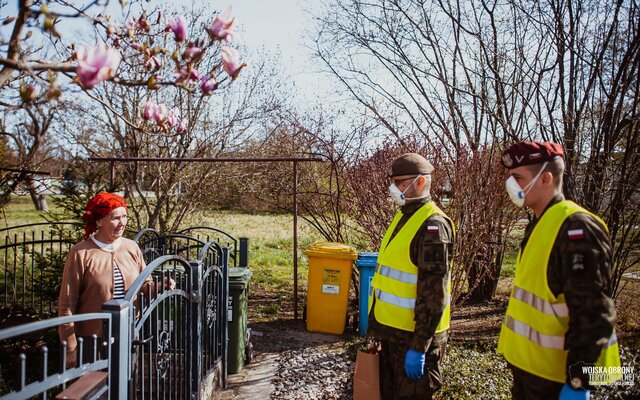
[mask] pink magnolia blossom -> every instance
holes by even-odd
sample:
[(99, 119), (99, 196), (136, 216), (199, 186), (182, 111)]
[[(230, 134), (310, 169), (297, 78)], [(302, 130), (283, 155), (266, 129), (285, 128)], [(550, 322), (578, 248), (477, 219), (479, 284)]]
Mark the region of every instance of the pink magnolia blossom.
[(242, 68), (247, 65), (244, 63), (240, 63), (239, 54), (237, 50), (231, 47), (226, 46), (222, 46), (221, 51), (222, 61), (224, 70), (231, 76), (232, 80), (235, 80)]
[(144, 31), (150, 32), (151, 28), (151, 25), (147, 19), (145, 13), (143, 13), (138, 20), (138, 25), (141, 30), (146, 30)]
[(79, 47), (76, 53), (78, 64), (76, 68), (76, 75), (82, 87), (86, 89), (90, 89), (100, 82), (110, 79), (117, 68), (122, 58), (121, 53), (117, 50), (108, 48), (103, 44), (98, 44), (90, 49), (83, 46)]
[(165, 105), (163, 104), (157, 104), (153, 107), (152, 116), (157, 124), (161, 125), (164, 124), (165, 117), (167, 116), (167, 109)]
[(20, 95), (22, 100), (26, 103), (27, 103), (31, 102), (35, 100), (37, 96), (39, 91), (38, 88), (31, 84), (26, 85), (21, 83), (20, 88)]
[(145, 103), (142, 116), (145, 120), (147, 120), (151, 119), (153, 115), (154, 109), (156, 106), (154, 103), (149, 100)]
[(130, 19), (127, 23), (126, 25), (128, 33), (129, 36), (133, 36), (134, 34), (139, 28), (137, 21), (133, 19)]
[(225, 40), (227, 41), (235, 35), (234, 26), (235, 22), (235, 18), (231, 18), (231, 5), (225, 11), (217, 16), (214, 20), (209, 28), (207, 28), (207, 32), (212, 40)]
[(200, 75), (197, 70), (189, 66), (183, 66), (173, 74), (176, 79), (176, 83), (188, 83), (194, 81), (200, 81)]
[(206, 95), (217, 89), (218, 85), (218, 83), (214, 76), (206, 75), (201, 78), (200, 82), (200, 87), (202, 92)]
[(178, 120), (180, 116), (179, 110), (176, 108), (172, 108), (169, 112), (166, 121), (169, 127), (174, 127), (178, 122)]
[(163, 64), (156, 55), (149, 58), (149, 59), (145, 64), (145, 68), (149, 71), (155, 71), (161, 68), (162, 68)]
[(190, 61), (195, 58), (196, 58), (202, 54), (202, 50), (201, 48), (196, 46), (192, 46), (192, 47), (187, 48), (183, 55), (183, 59), (186, 61)]
[(183, 118), (177, 128), (177, 131), (180, 133), (184, 132), (186, 129), (187, 123), (187, 119), (185, 118)]
[(175, 20), (173, 19), (169, 20), (168, 25), (168, 29), (175, 34), (174, 35), (176, 42), (183, 42), (186, 40), (187, 32), (186, 19), (182, 16), (178, 16)]

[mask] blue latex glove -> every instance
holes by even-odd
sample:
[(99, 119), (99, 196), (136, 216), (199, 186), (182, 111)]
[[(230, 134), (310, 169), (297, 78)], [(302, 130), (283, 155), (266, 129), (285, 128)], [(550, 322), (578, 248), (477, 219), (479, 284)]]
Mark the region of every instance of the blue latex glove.
[(580, 389), (573, 389), (570, 385), (565, 383), (560, 392), (559, 396), (559, 400), (590, 400), (590, 393), (588, 390)]
[(413, 380), (417, 380), (421, 378), (424, 374), (425, 358), (425, 354), (421, 352), (416, 351), (412, 349), (409, 349), (406, 354), (404, 367), (406, 375)]

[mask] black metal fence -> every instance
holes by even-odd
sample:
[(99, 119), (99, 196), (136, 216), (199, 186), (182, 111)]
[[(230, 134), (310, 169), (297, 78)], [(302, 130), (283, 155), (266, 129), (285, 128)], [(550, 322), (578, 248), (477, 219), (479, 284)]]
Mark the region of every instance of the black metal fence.
[(0, 229), (0, 293), (2, 297), (0, 306), (4, 308), (13, 307), (20, 307), (38, 315), (55, 313), (58, 292), (61, 279), (61, 273), (68, 250), (81, 236), (82, 225), (74, 222), (61, 222), (56, 224), (44, 223), (28, 224)]
[[(69, 248), (81, 240), (84, 233), (83, 224), (76, 222), (61, 222), (49, 223), (45, 222), (8, 227), (0, 229), (0, 309), (17, 308), (35, 316), (55, 316), (62, 271)], [(144, 229), (137, 233), (129, 231), (142, 249), (147, 264), (159, 256), (170, 254), (178, 255), (188, 260), (198, 259), (200, 250), (205, 242), (213, 242), (227, 248), (230, 266), (246, 267), (248, 263), (248, 239), (235, 237), (219, 229), (211, 227), (196, 226), (182, 230), (177, 233), (161, 234), (150, 228)]]
[[(142, 250), (148, 265), (132, 284), (123, 300), (113, 300), (104, 304), (102, 313), (88, 314), (45, 320), (1, 330), (0, 345), (3, 356), (9, 349), (16, 357), (0, 358), (0, 399), (25, 399), (37, 395), (44, 399), (56, 394), (70, 381), (91, 371), (104, 371), (107, 375), (105, 392), (113, 399), (199, 399), (201, 382), (206, 375), (215, 374), (219, 385), (226, 385), (228, 269), (233, 259), (238, 266), (247, 261), (247, 239), (238, 240), (216, 229), (210, 230), (226, 235), (232, 247), (223, 246), (206, 235), (188, 236), (189, 230), (174, 234), (161, 234), (146, 228), (135, 237)], [(24, 302), (24, 306), (38, 306), (38, 290), (32, 286), (38, 283), (37, 260), (43, 255), (58, 253), (64, 258), (73, 241), (57, 228), (36, 240), (29, 235), (13, 236), (0, 250), (5, 250), (3, 269), (9, 283), (3, 303), (5, 307)], [(93, 339), (91, 357), (76, 368), (65, 369), (66, 345), (58, 343), (55, 328), (62, 323), (97, 318), (105, 320), (103, 337)], [(42, 302), (49, 312), (55, 310), (55, 301)], [(22, 337), (36, 331), (45, 332), (39, 337)], [(171, 279), (177, 284), (172, 290), (168, 285)], [(106, 346), (105, 351), (100, 351), (100, 344)]]
[[(40, 338), (58, 326), (66, 323), (100, 319), (104, 321), (105, 331), (105, 336), (113, 341), (117, 338), (112, 335), (114, 325), (121, 322), (112, 320), (112, 314), (105, 312), (54, 318), (0, 330), (0, 343), (4, 346), (13, 346), (21, 351), (4, 354), (0, 361), (3, 373), (0, 377), (0, 387), (3, 400), (30, 399), (37, 396), (43, 399), (52, 398), (53, 394), (67, 387), (67, 383), (92, 371), (105, 371), (109, 376), (114, 367), (109, 361), (112, 357), (111, 348), (107, 346), (107, 359), (98, 359), (97, 350), (104, 341), (98, 341), (96, 337), (93, 343), (84, 343), (80, 339), (78, 345), (78, 353), (83, 354), (84, 346), (91, 346), (93, 356), (87, 359), (79, 358), (77, 366), (67, 369), (66, 364), (66, 343), (41, 342), (36, 346), (25, 346), (25, 339), (34, 338)], [(95, 387), (96, 398), (108, 392), (109, 386)], [(14, 372), (14, 377), (7, 376), (7, 371)]]
[(236, 238), (228, 233), (216, 228), (203, 226), (196, 226), (187, 228), (171, 234), (162, 234), (150, 228), (145, 229), (139, 232), (134, 238), (138, 243), (145, 254), (145, 260), (149, 260), (154, 258), (161, 254), (178, 254), (174, 252), (178, 250), (184, 253), (178, 255), (192, 254), (200, 248), (202, 243), (210, 242), (214, 242), (224, 247), (228, 248), (230, 266), (235, 267), (244, 267), (248, 266), (248, 239), (244, 237)]

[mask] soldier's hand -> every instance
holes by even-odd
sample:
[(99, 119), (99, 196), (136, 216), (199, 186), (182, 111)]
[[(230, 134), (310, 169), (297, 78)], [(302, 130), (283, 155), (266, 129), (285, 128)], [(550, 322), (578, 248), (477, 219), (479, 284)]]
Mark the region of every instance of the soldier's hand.
[(410, 348), (405, 355), (405, 362), (404, 366), (405, 372), (408, 377), (413, 380), (417, 380), (421, 378), (424, 374), (425, 358), (425, 354), (422, 352), (416, 351)]

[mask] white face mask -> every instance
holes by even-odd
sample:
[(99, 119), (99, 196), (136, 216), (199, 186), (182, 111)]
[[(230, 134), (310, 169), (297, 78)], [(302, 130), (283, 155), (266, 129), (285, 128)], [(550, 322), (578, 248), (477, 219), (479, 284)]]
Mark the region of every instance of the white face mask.
[(526, 188), (521, 188), (514, 177), (512, 176), (509, 177), (506, 182), (506, 189), (511, 201), (518, 207), (521, 208), (524, 206), (524, 202), (526, 195), (536, 182), (539, 177), (546, 167), (549, 162), (545, 162), (540, 169), (536, 175), (525, 187)]
[(427, 196), (423, 196), (412, 198), (407, 198), (404, 193), (415, 183), (419, 176), (415, 176), (417, 177), (407, 186), (404, 191), (400, 191), (400, 189), (393, 183), (389, 186), (389, 190), (390, 196), (394, 203), (399, 206), (403, 206), (406, 204), (406, 200), (410, 200), (422, 198)]

